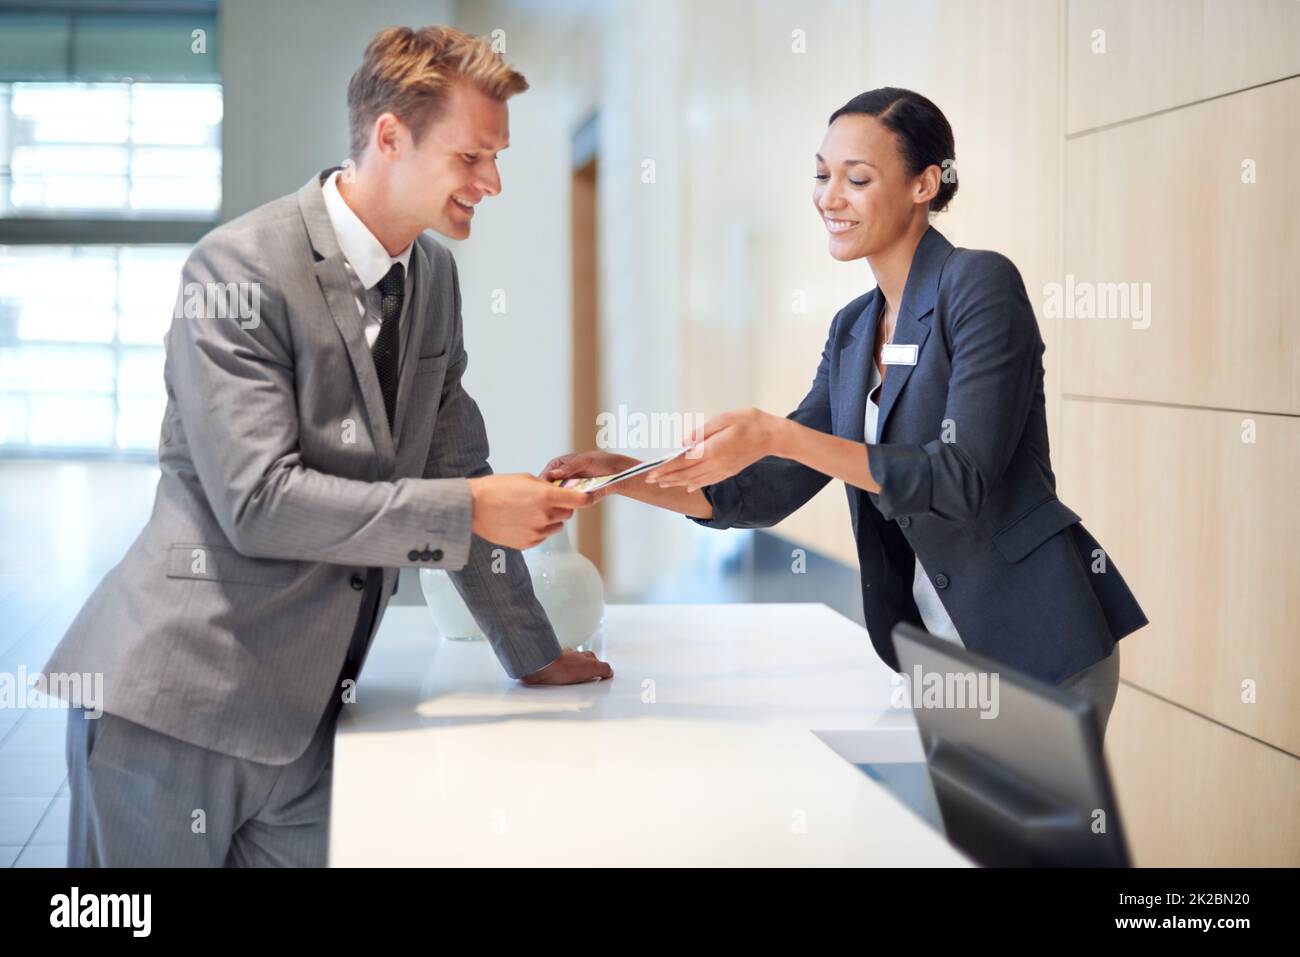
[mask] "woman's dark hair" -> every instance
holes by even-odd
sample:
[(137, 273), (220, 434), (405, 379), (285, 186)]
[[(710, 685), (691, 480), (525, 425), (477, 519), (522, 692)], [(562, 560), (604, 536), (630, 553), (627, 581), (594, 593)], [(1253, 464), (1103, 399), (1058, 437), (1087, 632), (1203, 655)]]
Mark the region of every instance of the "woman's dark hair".
[(844, 114), (860, 114), (874, 117), (899, 137), (901, 153), (911, 175), (917, 175), (930, 165), (940, 166), (942, 174), (938, 192), (930, 203), (930, 210), (936, 212), (944, 209), (957, 191), (954, 137), (949, 123), (939, 108), (927, 98), (908, 89), (884, 87), (859, 94), (831, 115), (828, 125)]

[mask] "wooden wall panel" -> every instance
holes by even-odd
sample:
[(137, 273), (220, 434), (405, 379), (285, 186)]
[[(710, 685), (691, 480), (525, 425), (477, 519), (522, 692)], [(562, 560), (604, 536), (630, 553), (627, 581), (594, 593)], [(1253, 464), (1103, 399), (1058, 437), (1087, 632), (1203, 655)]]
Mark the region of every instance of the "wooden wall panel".
[(1122, 683), (1107, 731), (1106, 751), (1133, 863), (1140, 867), (1300, 866), (1300, 760), (1130, 686)]
[[(1300, 153), (1300, 78), (1077, 138), (1068, 142), (1064, 270), (1057, 280), (1068, 295), (1069, 282), (1149, 284), (1149, 309), (1126, 317), (1062, 319), (1064, 392), (1224, 408), (1300, 414), (1300, 326), (1297, 322), (1294, 287), (1300, 255), (1300, 182), (1294, 160)], [(1244, 160), (1254, 160), (1256, 183), (1242, 182)]]
[[(1066, 400), (1063, 409), (1063, 466), (1058, 487), (1063, 500), (1081, 514), (1135, 592), (1152, 624), (1123, 640), (1122, 674), (1131, 683), (1286, 751), (1300, 756), (1300, 625), (1300, 418), (1090, 400)], [(1242, 702), (1242, 682), (1254, 681), (1255, 703)], [(1254, 422), (1254, 442), (1243, 441), (1245, 418)], [(1165, 729), (1152, 729), (1161, 742), (1169, 736)]]
[[(1300, 4), (1288, 0), (1069, 0), (1067, 46), (1069, 111), (1068, 127), (1071, 134), (1300, 74)], [(1105, 53), (1094, 52), (1095, 30), (1105, 30)]]

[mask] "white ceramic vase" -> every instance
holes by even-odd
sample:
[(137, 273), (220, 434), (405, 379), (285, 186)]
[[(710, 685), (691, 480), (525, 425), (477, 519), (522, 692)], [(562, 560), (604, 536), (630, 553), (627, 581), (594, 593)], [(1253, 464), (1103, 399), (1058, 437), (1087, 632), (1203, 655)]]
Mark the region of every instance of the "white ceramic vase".
[[(595, 565), (574, 549), (567, 524), (561, 531), (523, 554), (529, 569), (535, 594), (550, 620), (560, 643), (566, 649), (587, 649), (604, 618), (603, 584)], [(446, 573), (436, 569), (420, 569), (420, 578), (423, 594), (439, 631), (443, 636), (453, 640), (477, 640), (485, 637)]]
[(593, 563), (574, 548), (570, 535), (570, 527), (567, 523), (559, 532), (523, 554), (529, 568), (535, 593), (553, 626), (561, 646), (567, 649), (589, 650), (594, 636), (603, 621), (605, 610), (602, 579)]

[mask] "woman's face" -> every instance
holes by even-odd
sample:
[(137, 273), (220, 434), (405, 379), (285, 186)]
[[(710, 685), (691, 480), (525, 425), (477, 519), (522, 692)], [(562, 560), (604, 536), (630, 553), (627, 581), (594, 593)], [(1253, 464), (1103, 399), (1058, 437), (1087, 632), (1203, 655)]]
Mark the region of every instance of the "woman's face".
[(866, 257), (889, 247), (903, 237), (919, 215), (925, 218), (929, 199), (916, 200), (926, 192), (920, 178), (909, 175), (896, 136), (874, 117), (860, 114), (846, 114), (837, 118), (829, 127), (816, 158), (816, 181), (812, 198), (827, 231), (829, 251), (836, 260), (847, 261)]

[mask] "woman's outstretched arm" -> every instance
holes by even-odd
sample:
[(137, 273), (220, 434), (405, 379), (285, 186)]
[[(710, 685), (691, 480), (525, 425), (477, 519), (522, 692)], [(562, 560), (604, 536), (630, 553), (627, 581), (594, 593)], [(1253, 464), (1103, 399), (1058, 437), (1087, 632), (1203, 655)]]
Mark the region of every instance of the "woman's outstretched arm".
[[(793, 419), (779, 417), (755, 408), (723, 413), (702, 426), (696, 446), (700, 454), (683, 456), (649, 472), (643, 483), (664, 492), (681, 491), (689, 494), (739, 472), (758, 459), (768, 456), (791, 460), (832, 478), (836, 478), (870, 492), (879, 492), (880, 486), (870, 474), (866, 445), (806, 426)], [(635, 478), (626, 484), (638, 484)]]

